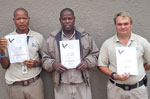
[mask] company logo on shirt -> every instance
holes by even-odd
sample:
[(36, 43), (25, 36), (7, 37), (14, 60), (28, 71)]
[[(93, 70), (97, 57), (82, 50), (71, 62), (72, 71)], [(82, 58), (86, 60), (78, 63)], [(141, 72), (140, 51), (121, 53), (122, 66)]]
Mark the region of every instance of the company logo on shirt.
[(136, 46), (136, 50), (139, 50), (138, 46), (137, 48)]
[(32, 47), (36, 47), (36, 44), (34, 43), (32, 43)]

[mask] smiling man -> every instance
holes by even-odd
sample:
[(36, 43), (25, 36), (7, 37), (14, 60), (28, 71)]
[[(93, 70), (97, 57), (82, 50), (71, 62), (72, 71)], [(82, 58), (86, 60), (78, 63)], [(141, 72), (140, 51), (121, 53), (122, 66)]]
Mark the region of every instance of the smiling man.
[[(132, 19), (129, 13), (127, 12), (120, 12), (115, 15), (114, 19), (114, 23), (117, 33), (116, 35), (106, 40), (103, 44), (100, 51), (98, 61), (99, 70), (106, 74), (106, 75), (110, 77), (107, 87), (107, 93), (108, 99), (148, 99), (148, 95), (146, 85), (146, 74), (144, 66), (144, 62), (147, 67), (148, 70), (150, 65), (150, 45), (148, 41), (144, 38), (136, 34), (132, 33), (131, 29), (133, 24)], [(125, 55), (122, 58), (121, 57), (120, 59), (121, 55)], [(119, 51), (119, 55), (117, 54)], [(125, 52), (130, 52), (128, 53)]]
[(14, 16), (13, 20), (16, 26), (16, 27), (15, 31), (6, 36), (11, 35), (26, 34), (28, 39), (26, 40), (28, 49), (29, 51), (29, 55), (30, 59), (23, 62), (10, 63), (9, 55), (7, 55), (7, 48), (8, 42), (6, 38), (1, 38), (0, 41), (0, 62), (3, 68), (6, 69), (6, 73), (5, 76), (6, 82), (8, 85), (8, 91), (9, 99), (44, 99), (43, 89), (43, 85), (42, 81), (40, 77), (40, 73), (42, 68), (41, 65), (41, 60), (40, 56), (42, 55), (42, 46), (44, 42), (44, 40), (43, 36), (39, 33), (33, 31), (28, 27), (30, 19), (30, 18), (26, 9), (22, 8), (17, 8), (14, 12)]
[[(49, 39), (48, 37), (47, 42), (44, 47), (43, 56), (43, 66), (48, 72), (53, 71), (53, 78), (55, 86), (55, 99), (92, 99), (90, 83), (90, 77), (89, 72), (90, 68), (97, 66), (98, 49), (94, 41), (89, 34), (86, 33), (84, 29), (79, 29), (75, 28), (75, 19), (74, 12), (69, 8), (64, 8), (60, 13), (60, 18), (59, 18), (62, 28), (58, 30), (51, 33)], [(70, 46), (78, 45), (76, 47), (81, 49), (73, 49), (73, 47), (69, 47), (71, 48), (64, 53), (68, 55), (68, 56), (63, 56), (66, 57), (62, 59), (63, 55), (60, 48), (62, 44), (59, 42), (64, 42), (62, 41), (67, 42), (76, 41), (80, 42)], [(79, 58), (81, 62), (73, 68), (68, 67), (74, 64)], [(62, 61), (66, 59), (68, 59), (66, 62), (65, 60), (66, 64), (71, 64), (69, 65), (64, 65), (63, 66)], [(80, 53), (79, 57), (72, 57), (73, 55), (76, 56), (76, 52), (80, 52)], [(63, 45), (64, 50), (65, 49), (69, 46), (69, 42), (67, 46), (67, 44)]]

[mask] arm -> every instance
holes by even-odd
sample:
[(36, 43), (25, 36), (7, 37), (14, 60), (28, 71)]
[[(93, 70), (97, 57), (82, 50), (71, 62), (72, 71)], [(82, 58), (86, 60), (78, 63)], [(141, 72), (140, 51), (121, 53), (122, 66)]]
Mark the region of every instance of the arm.
[[(100, 66), (98, 67), (100, 71), (101, 71), (108, 76), (111, 77), (112, 72), (108, 67), (104, 66)], [(114, 78), (115, 80), (119, 80), (123, 81), (128, 79), (130, 75), (131, 74), (126, 74), (122, 75), (114, 74)]]
[[(42, 65), (42, 56), (41, 58), (42, 54), (42, 51), (43, 45), (45, 41), (44, 37), (40, 34), (41, 35), (37, 34), (38, 36), (39, 37), (35, 39), (37, 39), (37, 42), (39, 46), (38, 48), (39, 48), (37, 52), (38, 56), (39, 55), (36, 59), (35, 57), (34, 60), (30, 59), (31, 60), (25, 60), (24, 63), (28, 68), (41, 67)], [(38, 60), (37, 61), (37, 59), (38, 59)]]
[[(65, 72), (67, 69), (68, 68), (66, 68), (60, 64), (60, 63), (55, 61), (54, 56), (51, 55), (55, 53), (53, 49), (49, 49), (49, 41), (48, 41), (44, 44), (43, 51), (42, 61), (43, 63), (43, 68), (48, 71), (52, 71), (55, 70), (61, 73)], [(53, 48), (52, 46), (51, 48)]]
[(42, 65), (42, 60), (40, 59), (38, 60), (26, 60), (25, 59), (24, 64), (26, 64), (28, 68), (39, 67)]
[[(1, 38), (0, 41), (0, 52), (1, 56), (5, 56), (5, 51), (7, 47), (7, 40), (5, 38)], [(6, 57), (2, 58), (0, 58), (0, 63), (4, 69), (7, 69), (8, 68), (10, 63), (8, 58)]]
[(59, 72), (59, 73), (63, 73), (63, 72), (67, 71), (67, 68), (63, 67), (65, 66), (62, 66), (60, 62), (56, 62), (56, 60), (54, 59), (59, 58), (59, 55), (57, 51), (58, 51), (57, 44), (55, 40), (53, 38), (49, 37), (50, 38), (46, 40), (48, 41), (44, 43), (43, 49), (43, 53), (42, 58), (43, 68), (47, 71), (51, 71), (55, 70)]
[[(117, 71), (114, 69), (114, 71), (112, 71), (109, 67), (110, 64), (112, 64), (112, 61), (116, 61), (111, 59), (110, 58), (111, 55), (110, 54), (114, 53), (109, 51), (111, 51), (109, 46), (110, 42), (109, 41), (105, 41), (101, 47), (100, 54), (99, 52), (98, 65), (98, 69), (106, 75), (110, 77), (111, 77), (112, 73)], [(115, 74), (114, 73), (113, 77), (115, 80), (119, 80), (123, 81), (128, 79), (130, 75), (128, 74), (121, 75)], [(114, 67), (116, 68), (118, 67)]]
[(54, 69), (52, 65), (53, 64), (55, 60), (55, 59), (50, 55), (55, 53), (52, 51), (53, 50), (49, 48), (49, 43), (52, 43), (50, 39), (51, 38), (47, 39), (46, 43), (45, 41), (42, 51), (43, 49), (42, 58), (42, 62), (43, 68), (47, 71), (53, 71)]
[(144, 64), (144, 67), (146, 71), (149, 70), (150, 70), (150, 64)]
[[(88, 39), (85, 40), (88, 40), (84, 42), (89, 42), (89, 48), (88, 49), (84, 49), (84, 44), (83, 47), (83, 61), (86, 61), (88, 66), (88, 68), (92, 68), (96, 66), (97, 66), (97, 62), (99, 51), (99, 50), (94, 40), (89, 36), (88, 35)], [(86, 52), (85, 50), (88, 50), (88, 53), (84, 53)], [(84, 51), (85, 51), (85, 52), (84, 52)]]
[[(81, 42), (86, 42), (84, 45), (84, 43), (82, 44), (83, 46), (82, 51), (83, 49), (83, 59), (79, 65), (78, 65), (76, 69), (83, 71), (87, 69), (87, 68), (91, 68), (96, 66), (97, 64), (97, 60), (99, 51), (93, 39), (89, 36), (88, 35), (88, 39), (89, 40), (85, 39)], [(85, 46), (89, 48), (84, 48), (85, 45), (89, 45), (90, 46)], [(90, 44), (85, 44), (88, 42)]]

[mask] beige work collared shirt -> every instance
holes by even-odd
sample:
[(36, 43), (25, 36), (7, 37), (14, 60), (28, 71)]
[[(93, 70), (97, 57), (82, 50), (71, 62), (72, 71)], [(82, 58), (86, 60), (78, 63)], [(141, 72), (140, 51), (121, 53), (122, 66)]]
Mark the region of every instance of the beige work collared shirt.
[[(17, 81), (21, 81), (29, 79), (34, 77), (40, 74), (41, 70), (41, 67), (39, 67), (27, 68), (27, 73), (25, 74), (22, 73), (22, 66), (26, 65), (23, 63), (11, 63), (9, 67), (6, 71), (5, 77), (6, 81), (7, 84), (11, 84)], [(42, 54), (42, 48), (44, 41), (44, 37), (39, 33), (35, 32), (31, 30), (30, 30), (28, 34), (26, 35), (29, 36), (29, 40), (28, 45), (29, 55), (30, 59), (35, 60), (39, 60), (39, 56), (40, 58), (39, 54), (43, 55)], [(7, 35), (15, 35), (17, 34), (15, 30), (14, 32), (13, 32)]]
[[(74, 69), (69, 69), (69, 70), (61, 74), (61, 82), (64, 83), (68, 84), (71, 83), (82, 83), (83, 81), (82, 74), (80, 70)], [(62, 40), (75, 40), (75, 30), (74, 32), (70, 38), (67, 38), (64, 32), (62, 30)]]
[(150, 45), (148, 41), (144, 38), (140, 36), (133, 33), (132, 33), (129, 42), (128, 40), (128, 44), (125, 46), (121, 43), (116, 34), (115, 36), (114, 36), (106, 40), (103, 44), (100, 50), (100, 52), (98, 60), (98, 66), (107, 66), (111, 71), (116, 72), (117, 72), (116, 53), (116, 49), (114, 48), (119, 47), (136, 47), (137, 59), (138, 71), (138, 75), (133, 75), (135, 76), (131, 75), (128, 80), (122, 81), (116, 80), (115, 82), (122, 84), (134, 84), (140, 81), (144, 77), (146, 73), (144, 67), (144, 62), (148, 63), (149, 65), (150, 63)]

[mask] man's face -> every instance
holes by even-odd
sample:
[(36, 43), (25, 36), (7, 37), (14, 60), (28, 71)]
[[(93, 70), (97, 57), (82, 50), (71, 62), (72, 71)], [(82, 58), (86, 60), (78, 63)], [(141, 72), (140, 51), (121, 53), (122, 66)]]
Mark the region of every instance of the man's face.
[(131, 33), (132, 24), (129, 17), (124, 17), (118, 16), (116, 20), (116, 24), (115, 25), (118, 35), (127, 35)]
[(69, 11), (65, 12), (64, 11), (60, 17), (60, 22), (63, 30), (66, 31), (70, 31), (74, 29), (75, 19), (74, 15)]
[(29, 18), (25, 12), (26, 11), (20, 10), (18, 10), (15, 14), (15, 15), (14, 19), (13, 19), (16, 26), (17, 30), (22, 31), (26, 31), (28, 28), (30, 18)]

